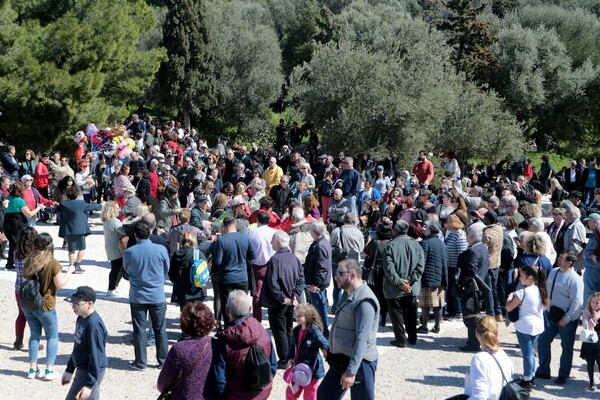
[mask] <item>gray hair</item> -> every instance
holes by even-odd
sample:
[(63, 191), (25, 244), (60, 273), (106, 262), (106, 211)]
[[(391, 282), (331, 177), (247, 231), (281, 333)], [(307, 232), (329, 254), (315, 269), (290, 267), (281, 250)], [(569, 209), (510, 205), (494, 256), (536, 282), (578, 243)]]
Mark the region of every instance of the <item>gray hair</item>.
[(397, 235), (403, 235), (407, 233), (409, 228), (409, 224), (406, 221), (402, 220), (397, 220), (394, 226), (394, 230)]
[(348, 213), (344, 214), (343, 221), (344, 224), (348, 224), (355, 225), (356, 223), (356, 215), (352, 212), (346, 212)]
[(467, 233), (467, 234), (472, 236), (475, 241), (481, 241), (483, 237), (483, 231), (480, 225), (473, 225), (468, 228)]
[(354, 162), (354, 159), (353, 158), (348, 156), (349, 157), (345, 157), (344, 161), (348, 164), (353, 166)]
[(334, 194), (338, 194), (343, 195), (343, 191), (340, 189), (338, 188), (334, 190)]
[(310, 174), (312, 171), (312, 170), (309, 163), (303, 163), (303, 167), (307, 168), (308, 173)]
[(442, 231), (438, 222), (433, 220), (427, 220), (425, 223), (425, 227), (430, 230), (431, 233), (436, 235), (440, 233)]
[(233, 290), (229, 295), (227, 301), (226, 307), (232, 319), (237, 319), (248, 316), (250, 313), (252, 305), (252, 301), (250, 297), (247, 293), (241, 290)]
[(544, 232), (545, 228), (545, 226), (543, 220), (540, 218), (531, 218), (529, 221), (530, 226), (535, 226), (536, 230), (536, 232)]
[(142, 204), (138, 206), (135, 211), (135, 216), (138, 217), (143, 217), (148, 214), (150, 213), (150, 208), (146, 205)]
[(305, 218), (305, 214), (303, 209), (300, 207), (294, 207), (292, 211), (292, 219), (296, 222), (300, 221)]
[(154, 213), (148, 213), (142, 217), (142, 220), (146, 222), (151, 226), (152, 230), (154, 230), (155, 229), (157, 224), (156, 221), (156, 217)]
[(573, 205), (570, 206), (572, 207), (568, 207), (567, 210), (569, 212), (577, 219), (580, 219), (581, 217), (581, 210)]
[(285, 232), (281, 230), (277, 230), (273, 235), (272, 241), (273, 240), (279, 242), (282, 247), (289, 247), (289, 243), (290, 239), (288, 234)]
[(322, 237), (324, 236), (326, 231), (326, 227), (324, 223), (323, 222), (319, 220), (315, 220), (311, 225), (310, 227), (310, 231), (314, 232), (318, 237)]

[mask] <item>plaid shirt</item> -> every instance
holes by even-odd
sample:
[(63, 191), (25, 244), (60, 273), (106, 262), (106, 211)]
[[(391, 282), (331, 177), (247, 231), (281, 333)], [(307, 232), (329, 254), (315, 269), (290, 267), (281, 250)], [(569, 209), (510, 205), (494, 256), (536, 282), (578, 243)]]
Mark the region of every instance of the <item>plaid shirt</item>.
[(14, 260), (15, 269), (17, 274), (15, 285), (15, 292), (18, 294), (24, 278), (23, 277), (23, 272), (24, 264), (25, 260), (15, 257)]

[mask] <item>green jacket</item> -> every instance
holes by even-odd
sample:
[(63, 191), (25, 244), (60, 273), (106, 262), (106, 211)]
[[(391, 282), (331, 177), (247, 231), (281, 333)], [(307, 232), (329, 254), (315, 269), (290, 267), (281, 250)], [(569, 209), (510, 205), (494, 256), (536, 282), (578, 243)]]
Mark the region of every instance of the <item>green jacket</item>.
[[(406, 235), (400, 235), (393, 239), (386, 245), (383, 265), (384, 275), (384, 284), (383, 288), (384, 294), (387, 299), (392, 299), (411, 295), (418, 296), (420, 291), (421, 283), (421, 277), (423, 273), (425, 264), (423, 251), (418, 242)], [(401, 290), (400, 287), (406, 279), (412, 287), (412, 292), (408, 293)]]

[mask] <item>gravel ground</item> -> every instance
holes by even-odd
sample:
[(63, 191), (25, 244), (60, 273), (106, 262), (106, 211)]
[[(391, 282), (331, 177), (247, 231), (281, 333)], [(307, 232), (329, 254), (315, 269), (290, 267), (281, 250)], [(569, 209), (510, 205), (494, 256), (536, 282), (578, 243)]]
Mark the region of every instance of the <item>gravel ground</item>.
[[(59, 344), (57, 366), (62, 373), (71, 351), (75, 317), (69, 304), (61, 300), (79, 285), (91, 285), (98, 293), (97, 309), (104, 321), (109, 332), (107, 350), (109, 365), (102, 387), (102, 397), (110, 399), (155, 399), (158, 394), (155, 387), (159, 369), (153, 368), (156, 364), (154, 347), (148, 350), (149, 369), (141, 372), (129, 370), (128, 362), (134, 358), (133, 347), (129, 344), (132, 337), (130, 313), (127, 301), (128, 283), (124, 281), (118, 289), (125, 297), (115, 299), (105, 297), (110, 266), (105, 257), (101, 225), (98, 219), (92, 219), (92, 233), (87, 240), (88, 249), (83, 265), (87, 272), (81, 275), (73, 275), (65, 289), (59, 291), (57, 305), (59, 328)], [(389, 341), (394, 338), (389, 324), (378, 333), (377, 340), (380, 355), (376, 381), (376, 399), (443, 399), (462, 392), (464, 379), (472, 354), (459, 352), (457, 347), (465, 343), (466, 329), (461, 321), (443, 322), (441, 334), (435, 335), (420, 335), (416, 346), (400, 349), (390, 346)], [(28, 363), (28, 352), (11, 350), (14, 339), (14, 321), (17, 311), (14, 295), (15, 272), (4, 270), (5, 260), (0, 265), (0, 309), (5, 310), (0, 325), (0, 399), (62, 399), (68, 391), (58, 381), (48, 382), (25, 379)], [(577, 342), (571, 378), (564, 387), (555, 386), (552, 381), (539, 381), (537, 389), (532, 392), (532, 399), (558, 399), (565, 398), (600, 399), (599, 394), (587, 392), (588, 382), (584, 362), (578, 357), (580, 345)], [(502, 345), (510, 356), (517, 372), (522, 372), (521, 358), (517, 355), (516, 340), (513, 326), (506, 327), (502, 323), (501, 332)], [(178, 322), (178, 307), (169, 304), (167, 313), (169, 341), (173, 344), (179, 335)], [(283, 399), (285, 388), (280, 372), (277, 374), (271, 399)], [(57, 237), (58, 227), (53, 225), (40, 225), (37, 230), (52, 234), (58, 247), (63, 242)], [(551, 372), (557, 374), (560, 345), (556, 340), (553, 347), (554, 359)], [(67, 253), (59, 247), (55, 252), (55, 256), (63, 265), (67, 265)], [(45, 349), (39, 353), (40, 361), (44, 361), (45, 354)], [(168, 299), (171, 291), (170, 283), (166, 288)], [(26, 331), (26, 341), (29, 335)]]

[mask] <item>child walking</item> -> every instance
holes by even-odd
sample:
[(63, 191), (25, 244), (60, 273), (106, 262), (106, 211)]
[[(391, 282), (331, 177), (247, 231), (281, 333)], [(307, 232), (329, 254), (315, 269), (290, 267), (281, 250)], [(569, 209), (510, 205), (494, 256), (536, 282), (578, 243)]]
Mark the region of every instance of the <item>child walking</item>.
[(308, 365), (312, 372), (310, 382), (303, 387), (293, 383), (286, 388), (286, 400), (298, 399), (303, 392), (303, 400), (316, 400), (319, 381), (324, 375), (324, 369), (323, 358), (319, 352), (319, 348), (323, 350), (325, 356), (330, 345), (322, 333), (323, 329), (323, 324), (317, 310), (311, 304), (298, 304), (295, 308), (295, 318), (297, 325), (293, 331), (293, 344), (289, 349), (287, 356), (287, 364), (288, 368), (294, 367), (302, 363)]
[[(585, 329), (594, 329), (600, 337), (600, 292), (595, 292), (590, 298), (583, 312), (582, 319), (582, 324)], [(597, 389), (594, 382), (594, 364), (596, 363), (600, 369), (600, 343), (586, 343), (582, 343), (581, 352), (581, 358), (585, 359), (587, 363), (587, 370), (588, 372), (590, 385), (589, 390), (594, 391)]]

